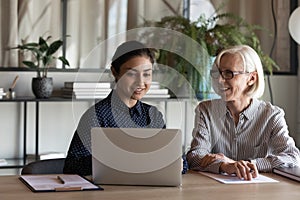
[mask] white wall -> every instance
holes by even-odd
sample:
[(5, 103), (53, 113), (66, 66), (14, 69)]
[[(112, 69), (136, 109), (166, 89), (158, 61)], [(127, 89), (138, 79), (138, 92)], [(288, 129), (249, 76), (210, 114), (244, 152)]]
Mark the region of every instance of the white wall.
[[(40, 105), (40, 148), (40, 152), (58, 151), (66, 153), (72, 136), (78, 121), (81, 115), (91, 104), (87, 102), (42, 102)], [(0, 151), (0, 158), (6, 158), (21, 157), (22, 154), (23, 108), (22, 104), (11, 102), (8, 103), (0, 102), (0, 117), (1, 123), (0, 136), (1, 140)], [(286, 118), (291, 134), (297, 141), (298, 147), (300, 143), (300, 138), (297, 134), (296, 126), (297, 116), (297, 76), (272, 76), (271, 81), (275, 104), (283, 108), (286, 112)], [(189, 102), (180, 102), (172, 101), (167, 104), (167, 115), (166, 113), (167, 125), (170, 128), (181, 128), (185, 135), (186, 145), (189, 145), (191, 138), (191, 133), (194, 121), (194, 109), (196, 104)], [(8, 88), (17, 73), (20, 77), (16, 87), (16, 94), (20, 96), (32, 96), (30, 85), (31, 83), (31, 78), (35, 75), (30, 72), (0, 72), (0, 87)], [(54, 72), (49, 75), (54, 77), (54, 84), (57, 91), (63, 86), (63, 82), (75, 80), (76, 76), (78, 80), (89, 80), (98, 78), (99, 74), (89, 73), (84, 73), (80, 75), (73, 73)], [(28, 120), (27, 126), (28, 138), (28, 153), (34, 153), (35, 143), (34, 137), (35, 131), (35, 107), (34, 103), (29, 103), (27, 116)], [(265, 101), (270, 99), (267, 87), (264, 97)], [(164, 104), (157, 104), (163, 112), (165, 108)]]
[[(286, 116), (286, 120), (289, 127), (291, 137), (292, 135), (296, 141), (297, 146), (300, 147), (300, 139), (299, 130), (297, 130), (297, 117), (298, 109), (297, 111), (298, 101), (298, 87), (297, 76), (283, 76), (279, 75), (281, 76), (274, 76), (270, 77), (271, 89), (272, 87), (273, 95), (273, 104), (274, 104), (284, 109)], [(270, 95), (268, 87), (268, 84), (266, 84), (265, 95), (264, 93), (263, 99), (270, 101)]]

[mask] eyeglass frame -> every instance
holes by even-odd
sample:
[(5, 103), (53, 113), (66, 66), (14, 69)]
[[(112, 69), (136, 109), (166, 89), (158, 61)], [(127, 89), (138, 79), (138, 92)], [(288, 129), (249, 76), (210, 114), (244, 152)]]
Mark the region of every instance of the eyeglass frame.
[[(229, 80), (233, 79), (236, 75), (245, 74), (247, 74), (251, 72), (241, 71), (233, 71), (226, 69), (228, 70), (224, 70), (222, 71), (218, 69), (219, 70), (210, 70), (210, 76), (215, 79), (219, 78), (220, 75), (224, 80)], [(231, 77), (229, 78), (224, 77), (223, 73), (225, 73), (223, 72), (230, 73), (231, 75)], [(218, 72), (218, 76), (217, 77), (212, 75), (214, 74), (212, 73), (215, 73)]]

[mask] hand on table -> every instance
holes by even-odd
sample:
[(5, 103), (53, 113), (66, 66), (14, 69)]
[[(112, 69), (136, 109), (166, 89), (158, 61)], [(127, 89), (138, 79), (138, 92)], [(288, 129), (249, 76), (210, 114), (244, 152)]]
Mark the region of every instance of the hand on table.
[(241, 161), (229, 162), (223, 162), (220, 166), (220, 171), (229, 174), (235, 174), (241, 179), (248, 180), (252, 180), (252, 178), (256, 178), (258, 175), (259, 174), (257, 168), (255, 164), (249, 162), (249, 161), (239, 160)]
[(227, 157), (223, 154), (222, 153), (219, 153), (215, 154), (208, 154), (203, 157), (200, 162), (200, 166), (204, 168), (211, 164), (212, 163), (217, 160), (222, 160), (224, 162), (235, 162), (235, 161)]

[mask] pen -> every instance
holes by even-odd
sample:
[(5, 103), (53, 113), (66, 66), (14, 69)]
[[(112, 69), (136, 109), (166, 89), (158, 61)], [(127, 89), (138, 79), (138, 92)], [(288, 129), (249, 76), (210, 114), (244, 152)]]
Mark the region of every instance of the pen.
[(13, 91), (14, 87), (15, 88), (17, 81), (19, 78), (19, 76), (17, 75), (14, 80), (12, 84), (9, 89), (9, 91)]
[(60, 182), (61, 184), (65, 184), (65, 182), (62, 177), (58, 176), (57, 177), (57, 178)]

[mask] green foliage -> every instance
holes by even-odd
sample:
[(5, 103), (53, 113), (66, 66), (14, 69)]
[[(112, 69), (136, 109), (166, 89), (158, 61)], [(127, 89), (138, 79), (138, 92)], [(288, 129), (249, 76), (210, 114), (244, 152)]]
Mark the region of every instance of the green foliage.
[(24, 42), (16, 47), (11, 49), (18, 49), (22, 51), (27, 51), (31, 52), (32, 56), (33, 56), (31, 60), (26, 60), (22, 61), (24, 65), (28, 66), (30, 68), (36, 69), (37, 73), (37, 77), (47, 77), (47, 73), (49, 68), (57, 59), (61, 61), (65, 65), (69, 66), (69, 62), (66, 58), (62, 56), (58, 57), (54, 56), (54, 55), (64, 43), (60, 40), (57, 40), (49, 44), (47, 43), (51, 38), (51, 36), (48, 36), (45, 40), (43, 37), (39, 37), (39, 39), (38, 43), (26, 43)]
[[(164, 50), (159, 50), (158, 62), (173, 67), (187, 79), (191, 84), (196, 93), (199, 92), (199, 84), (202, 81), (208, 81), (207, 77), (208, 76), (208, 68), (212, 63), (212, 57), (214, 57), (223, 49), (231, 46), (243, 44), (249, 45), (257, 52), (261, 59), (265, 72), (272, 74), (274, 68), (279, 68), (275, 61), (262, 51), (259, 39), (254, 31), (263, 30), (260, 26), (248, 24), (245, 20), (238, 16), (228, 13), (223, 13), (221, 14), (215, 15), (209, 18), (205, 18), (202, 14), (196, 22), (192, 22), (182, 16), (168, 16), (163, 18), (159, 21), (145, 21), (143, 27), (158, 27), (170, 29), (185, 34), (200, 44), (203, 50), (197, 51), (191, 47), (189, 53), (194, 55), (188, 57), (193, 59), (188, 62), (181, 56), (174, 54), (174, 52), (168, 52)], [(154, 41), (166, 43), (163, 45), (170, 45), (170, 43), (180, 49), (182, 44), (178, 41), (168, 41), (167, 36), (163, 39), (157, 39)], [(210, 82), (205, 86), (204, 91), (210, 91)], [(146, 37), (149, 37), (149, 33)], [(158, 36), (161, 38), (164, 36)]]
[[(196, 23), (201, 24), (202, 30), (199, 31), (199, 35), (198, 40), (202, 45), (206, 46), (208, 53), (212, 56), (216, 56), (222, 49), (227, 48), (231, 46), (244, 44), (252, 47), (257, 52), (261, 59), (265, 72), (272, 74), (274, 68), (279, 68), (275, 61), (262, 51), (260, 41), (255, 31), (265, 31), (261, 26), (248, 24), (245, 20), (238, 16), (234, 15), (230, 13), (224, 13), (212, 17), (207, 19), (201, 16)], [(213, 23), (216, 25), (212, 28), (209, 28), (209, 24)], [(222, 24), (217, 22), (221, 20), (225, 20), (226, 22)]]

